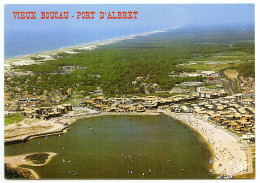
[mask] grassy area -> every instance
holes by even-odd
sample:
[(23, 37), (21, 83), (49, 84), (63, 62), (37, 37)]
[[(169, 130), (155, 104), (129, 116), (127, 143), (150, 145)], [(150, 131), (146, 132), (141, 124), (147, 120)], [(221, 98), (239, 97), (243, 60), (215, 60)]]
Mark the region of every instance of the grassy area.
[(42, 60), (46, 57), (30, 57), (32, 60), (37, 61)]
[(28, 155), (26, 158), (27, 161), (29, 161), (34, 164), (44, 164), (48, 158), (49, 156), (49, 154), (45, 153), (38, 153), (36, 154)]
[(204, 87), (214, 89), (216, 88), (216, 85), (207, 85)]
[(6, 125), (19, 122), (23, 120), (24, 118), (25, 117), (21, 115), (23, 114), (17, 113), (12, 114), (11, 116), (5, 117), (4, 121), (5, 125)]
[(216, 54), (214, 57), (219, 57), (232, 56), (232, 57), (237, 56), (249, 56), (253, 54), (249, 54), (241, 51), (234, 51), (232, 52), (225, 52)]
[(234, 87), (233, 91), (236, 93), (240, 93), (241, 92), (238, 81), (237, 79), (232, 79), (233, 83), (234, 83)]
[(188, 65), (184, 67), (198, 70), (211, 70), (218, 71), (226, 68), (230, 66), (230, 64), (207, 64), (199, 63), (201, 64)]

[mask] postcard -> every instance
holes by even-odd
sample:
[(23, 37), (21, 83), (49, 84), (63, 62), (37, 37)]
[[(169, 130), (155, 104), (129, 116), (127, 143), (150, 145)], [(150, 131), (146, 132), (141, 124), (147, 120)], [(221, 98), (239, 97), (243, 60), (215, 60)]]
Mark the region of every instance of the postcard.
[(255, 4), (4, 4), (4, 140), (4, 176), (6, 180), (24, 180), (28, 179), (59, 180), (111, 180), (188, 180), (201, 179), (205, 180), (228, 179), (255, 179)]

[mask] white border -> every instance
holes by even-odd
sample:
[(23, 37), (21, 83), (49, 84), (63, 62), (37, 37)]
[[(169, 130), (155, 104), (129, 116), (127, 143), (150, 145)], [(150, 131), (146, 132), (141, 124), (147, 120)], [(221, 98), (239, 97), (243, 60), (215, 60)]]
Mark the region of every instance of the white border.
[[(66, 4), (255, 4), (255, 38), (256, 46), (255, 57), (258, 61), (259, 55), (259, 47), (258, 45), (259, 37), (257, 33), (259, 32), (259, 18), (260, 12), (258, 5), (259, 4), (257, 0), (211, 0), (213, 1), (205, 0), (184, 0), (180, 1), (174, 0), (128, 0), (121, 1), (117, 0), (91, 0), (93, 1), (85, 0), (66, 0), (62, 1), (56, 0), (40, 0), (36, 1), (30, 0), (1, 0), (0, 5), (0, 48), (1, 48), (0, 52), (1, 66), (3, 66), (4, 62), (4, 4)], [(1, 81), (0, 85), (1, 89), (0, 96), (2, 100), (0, 105), (1, 113), (1, 121), (0, 130), (1, 128), (0, 139), (0, 182), (28, 182), (19, 180), (14, 181), (10, 180), (5, 180), (3, 176), (4, 168), (3, 164), (4, 160), (4, 124), (4, 99), (3, 101), (4, 95), (4, 67), (2, 67), (0, 74)], [(211, 181), (239, 182), (255, 182), (260, 180), (259, 177), (260, 175), (258, 170), (258, 166), (256, 166), (256, 179), (252, 180), (213, 180)], [(160, 181), (167, 182), (207, 182), (210, 180), (162, 180)], [(256, 60), (256, 94), (258, 90), (258, 79), (260, 79), (259, 73), (257, 75), (257, 70), (260, 69), (260, 63)], [(109, 183), (116, 182), (127, 182), (142, 181), (140, 180), (103, 180)], [(75, 182), (73, 181), (82, 182), (96, 182), (101, 180), (61, 180), (67, 182)], [(29, 182), (37, 182), (41, 181), (42, 183), (49, 182), (58, 182), (55, 180), (30, 180)], [(259, 142), (260, 141), (256, 140), (256, 152), (258, 152)], [(258, 108), (256, 104), (256, 117), (258, 120), (258, 114), (257, 116)], [(158, 180), (152, 180), (148, 182), (154, 183), (159, 181)], [(256, 159), (256, 165), (259, 165), (258, 160), (258, 156)], [(260, 102), (256, 96), (257, 105)]]

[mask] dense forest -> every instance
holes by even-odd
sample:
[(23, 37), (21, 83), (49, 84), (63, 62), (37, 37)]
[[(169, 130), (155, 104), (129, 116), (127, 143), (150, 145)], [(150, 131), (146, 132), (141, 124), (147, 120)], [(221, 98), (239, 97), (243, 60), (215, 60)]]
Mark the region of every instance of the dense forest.
[(253, 62), (248, 62), (239, 64), (237, 67), (235, 67), (238, 71), (240, 74), (241, 75), (245, 77), (255, 77), (255, 62), (251, 61)]
[[(250, 28), (245, 30), (238, 27), (230, 29), (218, 28), (219, 29), (199, 28), (190, 29), (189, 27), (178, 30), (170, 30), (166, 32), (145, 36), (141, 36), (131, 39), (118, 42), (113, 44), (100, 46), (97, 49), (89, 51), (80, 51), (76, 54), (71, 55), (66, 53), (60, 53), (53, 56), (56, 59), (52, 61), (47, 61), (39, 65), (27, 65), (16, 67), (26, 71), (33, 71), (34, 75), (28, 77), (26, 76), (15, 78), (16, 82), (20, 84), (27, 83), (23, 90), (27, 90), (31, 93), (36, 91), (39, 95), (45, 89), (49, 90), (54, 89), (60, 89), (64, 93), (69, 87), (79, 91), (84, 91), (85, 95), (96, 90), (96, 87), (101, 87), (104, 93), (109, 96), (125, 94), (144, 94), (144, 87), (154, 84), (158, 84), (161, 90), (170, 90), (176, 84), (186, 81), (202, 81), (202, 77), (169, 77), (170, 73), (192, 72), (197, 70), (177, 65), (191, 61), (211, 60), (215, 54), (224, 53), (243, 52), (244, 54), (241, 61), (248, 61), (248, 58), (254, 58), (254, 29)], [(252, 70), (246, 71), (242, 65), (237, 68), (243, 73), (252, 72)], [(142, 79), (134, 82), (137, 77), (142, 77)], [(37, 82), (40, 75), (42, 82)], [(148, 91), (153, 94), (153, 88)], [(250, 65), (249, 69), (255, 67)], [(233, 58), (228, 57), (229, 60)]]

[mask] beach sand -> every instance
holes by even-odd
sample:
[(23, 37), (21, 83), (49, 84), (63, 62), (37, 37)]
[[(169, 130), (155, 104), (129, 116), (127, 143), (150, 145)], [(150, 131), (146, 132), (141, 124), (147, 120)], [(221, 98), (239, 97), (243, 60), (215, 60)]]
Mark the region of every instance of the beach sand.
[(29, 155), (35, 154), (34, 153), (18, 155), (16, 156), (6, 156), (5, 158), (5, 162), (10, 168), (17, 169), (19, 171), (23, 172), (27, 172), (29, 171), (33, 177), (29, 177), (34, 179), (38, 179), (40, 178), (39, 176), (34, 170), (27, 168), (20, 167), (20, 165), (40, 166), (43, 166), (50, 162), (53, 157), (58, 154), (51, 152), (43, 152), (49, 154), (48, 158), (44, 164), (34, 164), (26, 160), (26, 157)]
[(243, 173), (253, 173), (252, 165), (252, 161), (251, 152), (249, 148), (246, 143), (242, 141), (234, 134), (232, 134), (226, 130), (221, 126), (216, 125), (207, 121), (207, 120), (197, 116), (194, 114), (190, 114), (184, 113), (186, 114), (167, 112), (164, 114), (166, 114), (176, 119), (180, 120), (186, 124), (190, 126), (200, 133), (204, 139), (208, 142), (212, 149), (214, 154), (213, 161), (214, 159), (213, 168), (215, 173), (219, 175), (230, 176), (237, 175)]
[(161, 114), (152, 112), (134, 113), (130, 113), (126, 112), (118, 113), (114, 112), (106, 113), (108, 112), (104, 113), (92, 114), (87, 114), (79, 116), (69, 117), (64, 116), (53, 118), (49, 120), (43, 120), (30, 118), (26, 118), (26, 119), (19, 123), (15, 123), (7, 125), (5, 125), (4, 131), (5, 143), (8, 143), (14, 141), (27, 139), (28, 136), (30, 136), (34, 135), (33, 139), (34, 138), (38, 136), (42, 136), (42, 134), (47, 135), (55, 135), (61, 133), (65, 133), (66, 131), (67, 130), (61, 131), (68, 125), (69, 125), (73, 124), (76, 120), (86, 118), (96, 117), (110, 115), (159, 115)]
[[(75, 54), (80, 52), (74, 52), (73, 49), (86, 50), (93, 50), (101, 46), (106, 45), (107, 45), (125, 40), (132, 39), (137, 38), (135, 37), (145, 36), (158, 33), (165, 32), (172, 29), (177, 29), (181, 27), (179, 26), (174, 26), (176, 27), (171, 27), (166, 29), (147, 32), (125, 36), (117, 38), (110, 39), (99, 41), (92, 42), (78, 45), (74, 46), (70, 46), (54, 50), (47, 51), (39, 53), (30, 54), (21, 56), (18, 56), (13, 58), (9, 58), (4, 60), (4, 66), (5, 72), (9, 72), (12, 71), (13, 73), (12, 67), (14, 66), (18, 66), (36, 64), (41, 64), (45, 62), (46, 61), (54, 60), (53, 55), (57, 55), (57, 53), (61, 53), (63, 52), (71, 54)], [(31, 57), (44, 57), (44, 58), (38, 61), (32, 60)]]
[[(174, 113), (167, 111), (159, 111), (181, 121), (191, 127), (198, 132), (202, 136), (212, 149), (213, 155), (213, 169), (216, 174), (219, 175), (231, 176), (236, 175), (243, 173), (253, 173), (252, 164), (252, 157), (250, 148), (245, 142), (240, 140), (236, 135), (224, 129), (224, 127), (216, 125), (207, 121), (207, 120), (197, 116), (195, 114), (185, 113), (186, 114), (178, 113)], [(72, 117), (64, 117), (64, 116), (45, 121), (43, 120), (29, 124), (24, 122), (18, 123), (21, 125), (15, 124), (7, 125), (5, 128), (5, 142), (26, 138), (29, 135), (35, 135), (43, 133), (47, 133), (56, 132), (64, 128), (64, 123), (69, 125), (73, 123), (78, 119), (103, 116), (108, 115), (159, 115), (159, 113), (149, 112), (144, 113), (107, 113), (89, 114), (84, 116)], [(36, 127), (35, 130), (30, 130)]]

